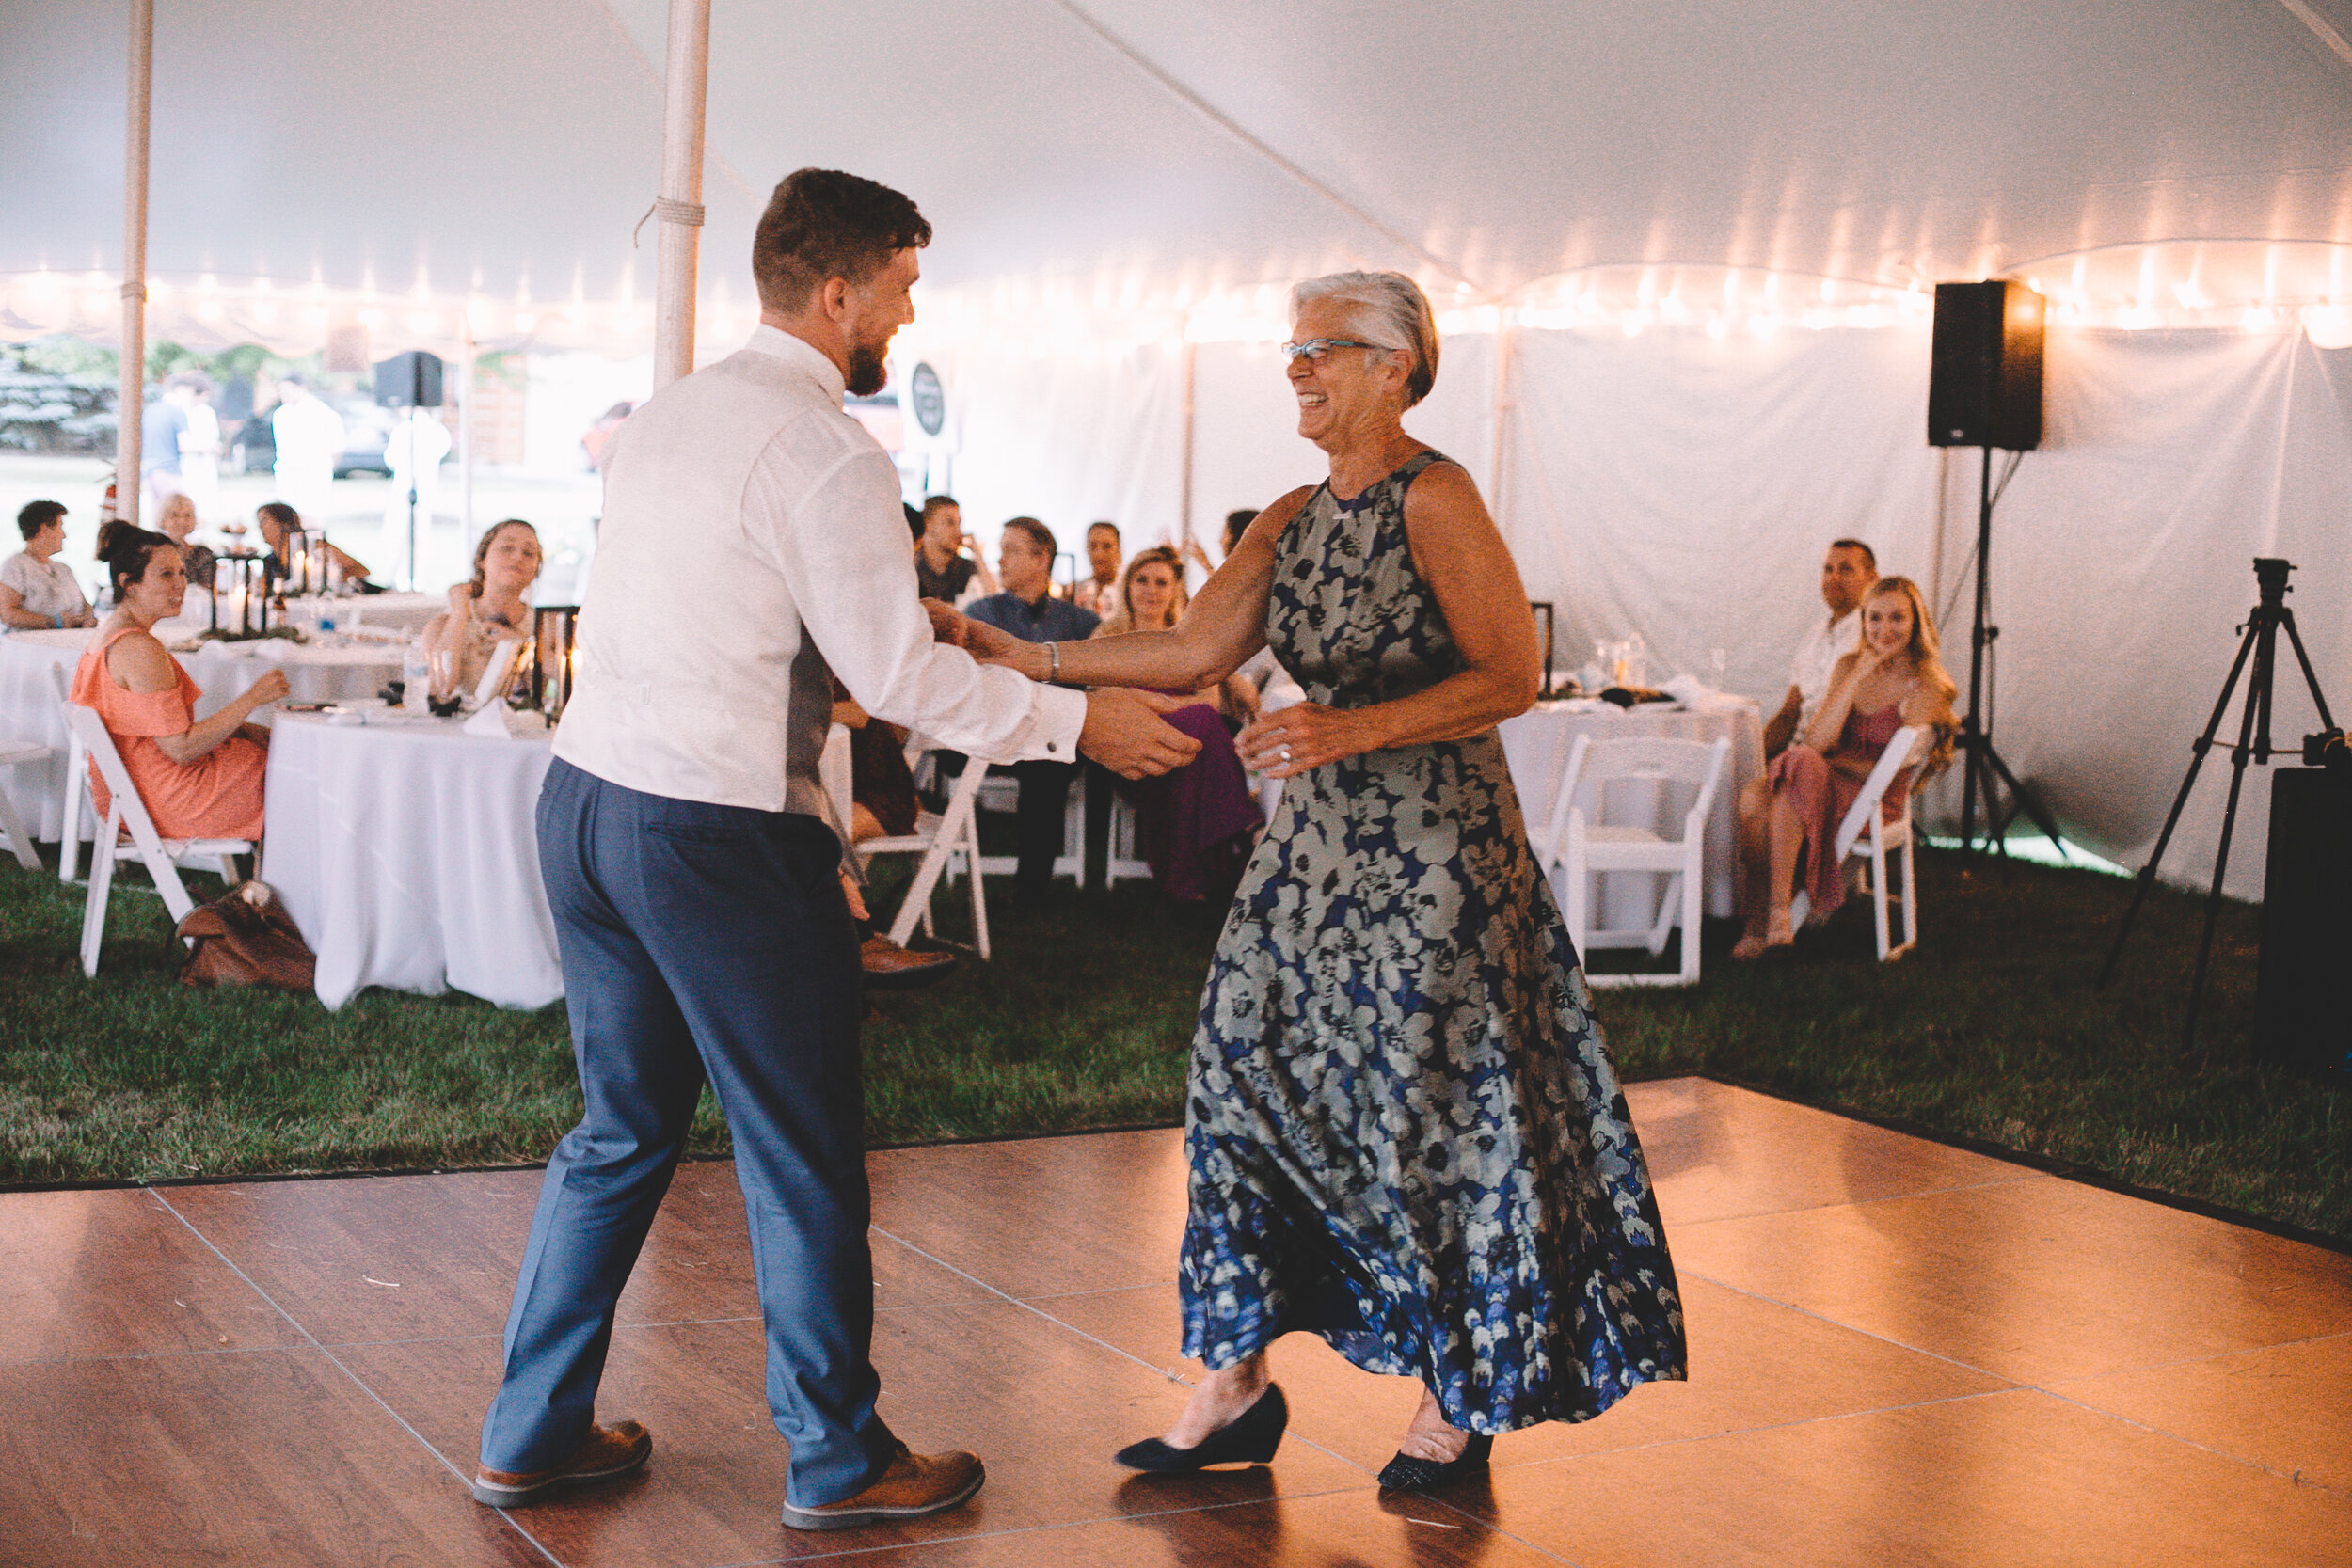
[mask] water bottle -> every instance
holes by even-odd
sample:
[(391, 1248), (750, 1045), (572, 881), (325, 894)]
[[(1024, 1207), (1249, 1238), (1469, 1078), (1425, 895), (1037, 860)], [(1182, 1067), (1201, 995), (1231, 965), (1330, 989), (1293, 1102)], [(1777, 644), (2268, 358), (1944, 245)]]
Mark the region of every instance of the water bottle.
[(428, 713), (430, 669), (421, 635), (407, 644), (403, 657), (404, 708), (410, 713), (423, 716)]

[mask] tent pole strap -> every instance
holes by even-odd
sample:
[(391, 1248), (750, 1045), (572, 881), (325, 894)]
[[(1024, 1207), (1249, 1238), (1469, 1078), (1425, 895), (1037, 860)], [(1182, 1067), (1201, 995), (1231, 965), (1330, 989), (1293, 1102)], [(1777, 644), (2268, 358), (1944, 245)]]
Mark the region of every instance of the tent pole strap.
[(692, 372), (708, 54), (709, 0), (671, 0), (667, 36), (663, 167), (660, 211), (654, 389)]
[(131, 0), (128, 73), (123, 265), (116, 477), (118, 516), (135, 527), (140, 520), (145, 341), (146, 265), (153, 0)]

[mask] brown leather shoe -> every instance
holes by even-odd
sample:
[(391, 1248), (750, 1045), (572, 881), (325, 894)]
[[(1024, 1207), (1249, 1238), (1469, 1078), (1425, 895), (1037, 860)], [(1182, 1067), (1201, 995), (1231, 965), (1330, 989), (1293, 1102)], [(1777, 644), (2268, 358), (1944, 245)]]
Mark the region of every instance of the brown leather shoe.
[(986, 1479), (982, 1462), (971, 1453), (957, 1450), (936, 1455), (915, 1455), (902, 1442), (886, 1472), (862, 1492), (835, 1503), (803, 1509), (785, 1502), (781, 1521), (787, 1527), (808, 1530), (831, 1530), (931, 1514), (959, 1506), (976, 1494)]
[(481, 1467), (469, 1490), (481, 1503), (501, 1508), (527, 1505), (558, 1491), (614, 1479), (635, 1472), (646, 1464), (652, 1449), (650, 1434), (640, 1422), (621, 1421), (609, 1428), (593, 1425), (587, 1437), (566, 1461), (549, 1469), (527, 1473), (512, 1473)]
[(877, 934), (866, 939), (861, 945), (861, 967), (868, 986), (896, 989), (925, 985), (943, 977), (956, 965), (956, 955), (945, 952), (915, 952), (898, 945), (884, 935)]

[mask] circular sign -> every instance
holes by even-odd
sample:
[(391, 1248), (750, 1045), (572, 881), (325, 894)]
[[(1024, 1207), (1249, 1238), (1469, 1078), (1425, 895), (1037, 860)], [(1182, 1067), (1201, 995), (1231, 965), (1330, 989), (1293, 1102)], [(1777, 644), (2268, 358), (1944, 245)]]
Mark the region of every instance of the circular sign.
[(918, 363), (912, 372), (909, 382), (909, 397), (916, 422), (926, 436), (937, 437), (944, 428), (946, 413), (944, 388), (938, 375), (928, 363)]

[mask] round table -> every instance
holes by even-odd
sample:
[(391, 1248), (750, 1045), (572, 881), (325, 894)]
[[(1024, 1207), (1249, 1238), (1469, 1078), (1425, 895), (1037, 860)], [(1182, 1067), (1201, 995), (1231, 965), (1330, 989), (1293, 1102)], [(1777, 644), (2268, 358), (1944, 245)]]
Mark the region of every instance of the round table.
[(417, 719), (377, 706), (336, 719), (281, 713), (275, 723), (268, 765), (263, 872), (317, 957), (316, 993), (332, 1009), (369, 985), (430, 994), (456, 989), (504, 1006), (533, 1008), (562, 998), (564, 989), (536, 852), (534, 808), (552, 746), (544, 735), (520, 738), (468, 733), (461, 720)]
[[(203, 692), (197, 705), (197, 718), (207, 717), (247, 689), (271, 668), (281, 669), (288, 678), (291, 701), (298, 703), (374, 703), (382, 687), (401, 674), (403, 652), (398, 646), (372, 643), (329, 646), (317, 643), (300, 644), (269, 637), (242, 642), (209, 641), (194, 652), (175, 655)], [(259, 710), (256, 721), (271, 723), (271, 709)]]
[[(1695, 707), (1680, 702), (1642, 704), (1629, 709), (1590, 698), (1544, 703), (1499, 726), (1506, 758), (1530, 832), (1540, 834), (1551, 818), (1573, 741), (1580, 733), (1601, 738), (1731, 738), (1726, 768), (1711, 807), (1704, 850), (1706, 911), (1714, 917), (1731, 916), (1736, 905), (1736, 805), (1740, 787), (1764, 770), (1761, 715), (1752, 699), (1706, 692)], [(1655, 873), (1604, 873), (1597, 919), (1605, 926), (1648, 924), (1656, 909)], [(1677, 837), (1692, 803), (1688, 791), (1677, 800), (1654, 792), (1650, 826)], [(1263, 696), (1264, 711), (1272, 712), (1304, 699), (1304, 692), (1284, 677), (1269, 683)], [(1281, 781), (1252, 775), (1269, 822), (1279, 800)]]

